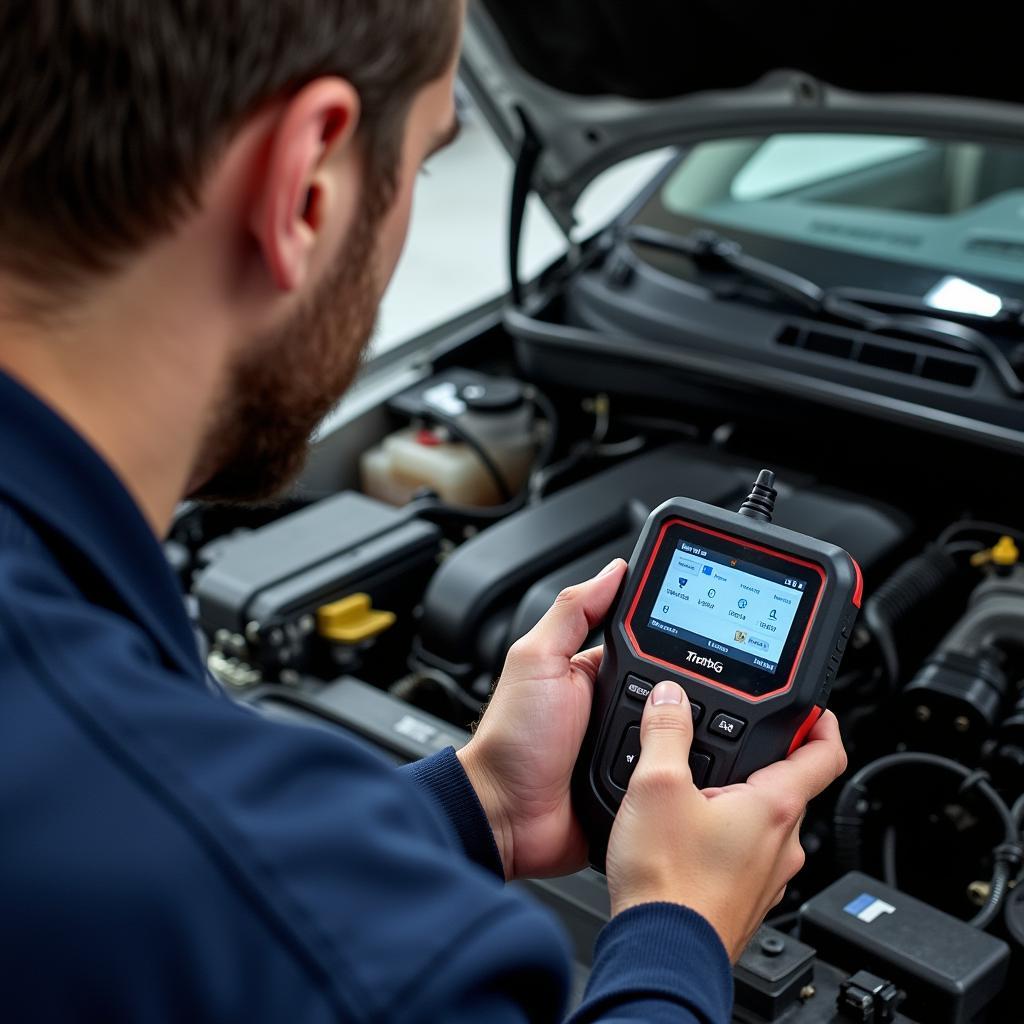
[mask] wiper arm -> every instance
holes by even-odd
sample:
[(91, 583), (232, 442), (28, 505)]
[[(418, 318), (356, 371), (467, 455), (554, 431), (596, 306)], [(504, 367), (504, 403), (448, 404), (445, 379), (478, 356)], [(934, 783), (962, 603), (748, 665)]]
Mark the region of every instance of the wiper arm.
[[(744, 253), (739, 243), (707, 230), (697, 231), (688, 236), (678, 236), (664, 230), (636, 225), (627, 229), (623, 236), (626, 241), (689, 257), (698, 267), (727, 270), (749, 281), (760, 285), (806, 310), (810, 315), (843, 323), (874, 333), (896, 333), (981, 357), (989, 364), (1006, 390), (1015, 397), (1024, 397), (1024, 383), (1001, 348), (983, 331), (954, 319), (935, 315), (931, 309), (913, 297), (851, 289), (825, 289), (809, 279), (771, 263)], [(871, 307), (869, 300), (916, 311), (893, 314)], [(1014, 318), (1015, 303), (1007, 303), (1006, 321)]]
[(728, 270), (752, 282), (760, 284), (777, 294), (792, 301), (816, 315), (824, 313), (825, 290), (802, 276), (771, 263), (746, 254), (738, 243), (709, 230), (700, 230), (686, 236), (675, 235), (665, 230), (636, 225), (628, 228), (624, 234), (625, 240), (687, 257), (703, 269)]
[[(880, 314), (861, 324), (864, 329), (879, 333), (897, 333), (945, 346), (966, 353), (979, 356), (988, 363), (1007, 391), (1014, 397), (1024, 397), (1024, 383), (1005, 353), (988, 335), (974, 328), (943, 317), (908, 315), (891, 316)], [(827, 298), (826, 306), (830, 314), (839, 319), (843, 319), (843, 310), (847, 310), (849, 322), (855, 322), (847, 300), (836, 300), (835, 304)]]
[(864, 288), (838, 287), (829, 289), (829, 297), (848, 300), (862, 307), (866, 306), (882, 312), (888, 311), (894, 314), (919, 315), (983, 329), (994, 324), (1007, 332), (1024, 333), (1024, 303), (1011, 297), (996, 296), (1000, 303), (1000, 310), (993, 315), (938, 308), (915, 296)]

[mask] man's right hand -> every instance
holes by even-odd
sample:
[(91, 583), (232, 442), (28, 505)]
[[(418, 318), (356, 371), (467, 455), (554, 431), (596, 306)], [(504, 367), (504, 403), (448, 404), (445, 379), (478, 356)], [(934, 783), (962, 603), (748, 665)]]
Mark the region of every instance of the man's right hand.
[(686, 905), (706, 918), (717, 932), (735, 963), (770, 909), (782, 900), (786, 885), (801, 868), (805, 858), (798, 836), (807, 804), (845, 771), (847, 761), (835, 716), (827, 711), (812, 730), (807, 742), (789, 757), (752, 775), (746, 783), (701, 791), (694, 786), (687, 762), (694, 732), (689, 702), (678, 684), (666, 681), (654, 688), (645, 710), (641, 732), (641, 755), (611, 832), (606, 863), (613, 915), (643, 903), (666, 902)]

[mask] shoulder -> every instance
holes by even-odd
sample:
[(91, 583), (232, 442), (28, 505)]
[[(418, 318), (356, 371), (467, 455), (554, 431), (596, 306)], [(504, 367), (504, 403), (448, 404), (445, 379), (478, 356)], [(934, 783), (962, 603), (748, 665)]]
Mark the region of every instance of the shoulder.
[(211, 981), (203, 957), (223, 964), (223, 988), (236, 990), (247, 976), (251, 987), (306, 985), (306, 999), (319, 995), (341, 1018), (388, 1018), (397, 1014), (396, 994), (435, 989), (438, 1008), (462, 985), (480, 980), (483, 963), (472, 951), (491, 951), (490, 970), (528, 969), (542, 961), (557, 975), (564, 957), (561, 935), (546, 914), (463, 859), (445, 823), (417, 788), (365, 746), (344, 734), (268, 720), (208, 691), (203, 680), (176, 673), (163, 665), (140, 626), (86, 601), (47, 562), (28, 537), (23, 544), (0, 544), (0, 733), (17, 785), (0, 794), (0, 821), (20, 834), (1, 854), (4, 895), (33, 892), (21, 913), (34, 916), (41, 962), (75, 955), (60, 936), (89, 946), (83, 961), (102, 973), (104, 964), (145, 959), (138, 976), (151, 979), (161, 963), (174, 972), (193, 959), (190, 983)]

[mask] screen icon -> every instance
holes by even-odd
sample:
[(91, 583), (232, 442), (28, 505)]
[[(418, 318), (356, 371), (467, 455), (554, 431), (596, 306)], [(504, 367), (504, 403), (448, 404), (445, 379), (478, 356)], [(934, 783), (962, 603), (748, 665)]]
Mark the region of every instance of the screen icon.
[(713, 571), (713, 567), (709, 565), (705, 565), (702, 570), (704, 575), (708, 575), (708, 576), (712, 575)]

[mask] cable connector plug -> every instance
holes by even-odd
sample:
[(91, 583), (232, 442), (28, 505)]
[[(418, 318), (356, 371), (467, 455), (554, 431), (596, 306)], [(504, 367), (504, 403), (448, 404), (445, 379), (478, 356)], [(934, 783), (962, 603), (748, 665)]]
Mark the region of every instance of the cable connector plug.
[(774, 487), (776, 477), (773, 471), (764, 468), (759, 474), (756, 482), (749, 496), (739, 510), (739, 514), (766, 522), (772, 522), (775, 505), (778, 494)]

